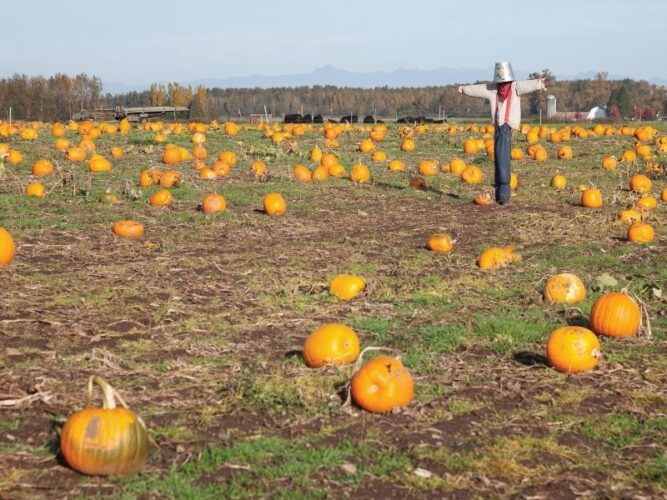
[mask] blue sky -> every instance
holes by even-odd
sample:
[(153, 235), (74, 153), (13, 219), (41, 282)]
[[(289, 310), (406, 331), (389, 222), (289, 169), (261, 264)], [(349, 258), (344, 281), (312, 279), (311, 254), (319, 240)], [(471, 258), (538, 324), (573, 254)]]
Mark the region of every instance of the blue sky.
[(482, 0), (462, 1), (390, 0), (280, 1), (200, 0), (193, 2), (166, 0), (115, 0), (108, 2), (34, 0), (30, 2), (4, 2), (2, 13), (0, 77), (20, 73), (47, 76), (56, 73), (99, 75), (105, 82), (144, 84), (156, 81), (185, 81), (256, 74), (269, 75), (304, 73), (327, 64), (351, 71), (389, 71), (400, 67), (430, 69), (442, 66), (453, 68), (487, 68), (497, 60), (510, 60), (515, 68), (532, 71), (549, 68), (556, 74), (573, 74), (589, 70), (603, 70), (636, 78), (667, 77), (667, 66), (664, 62), (667, 51), (667, 0), (559, 0), (555, 2), (515, 0), (496, 2)]

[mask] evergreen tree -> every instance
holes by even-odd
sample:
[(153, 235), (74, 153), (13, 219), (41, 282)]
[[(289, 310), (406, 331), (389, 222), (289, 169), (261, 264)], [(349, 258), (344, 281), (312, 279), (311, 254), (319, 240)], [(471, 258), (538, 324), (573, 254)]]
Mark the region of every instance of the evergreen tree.
[(628, 91), (625, 82), (619, 87), (618, 87), (611, 92), (608, 103), (607, 104), (610, 109), (613, 105), (617, 106), (619, 110), (622, 117), (628, 117), (632, 115), (632, 105)]

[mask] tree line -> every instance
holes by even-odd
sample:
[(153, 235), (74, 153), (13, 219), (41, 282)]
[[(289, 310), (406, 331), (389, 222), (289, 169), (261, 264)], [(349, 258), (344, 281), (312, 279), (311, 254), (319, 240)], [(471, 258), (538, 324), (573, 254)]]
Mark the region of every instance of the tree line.
[[(485, 118), (489, 116), (488, 106), (484, 100), (470, 98), (458, 93), (458, 85), (395, 88), (379, 87), (369, 89), (326, 86), (271, 88), (213, 88), (185, 86), (175, 82), (165, 85), (154, 82), (148, 90), (114, 95), (102, 92), (103, 84), (99, 77), (82, 74), (72, 77), (61, 73), (50, 77), (20, 75), (0, 79), (0, 116), (6, 120), (10, 106), (14, 119), (50, 121), (69, 119), (73, 113), (85, 109), (143, 106), (188, 106), (191, 120), (225, 120), (239, 118), (246, 119), (251, 114), (269, 113), (276, 117), (294, 113), (322, 115), (326, 118), (354, 114), (361, 117), (369, 115), (387, 119), (409, 116)], [(626, 80), (609, 80), (606, 73), (598, 73), (593, 80), (560, 81), (548, 69), (530, 74), (530, 78), (545, 77), (548, 88), (548, 93), (532, 93), (522, 104), (524, 117), (546, 112), (546, 94), (556, 95), (558, 111), (586, 111), (597, 105), (607, 106), (613, 118), (621, 120), (631, 118), (653, 119), (658, 115), (667, 115), (667, 88), (644, 81)]]

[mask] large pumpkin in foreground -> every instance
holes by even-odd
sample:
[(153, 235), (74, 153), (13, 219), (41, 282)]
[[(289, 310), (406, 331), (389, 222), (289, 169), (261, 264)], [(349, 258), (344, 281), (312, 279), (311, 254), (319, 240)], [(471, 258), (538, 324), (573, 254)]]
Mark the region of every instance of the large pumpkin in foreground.
[(590, 315), (590, 325), (592, 330), (597, 334), (615, 337), (624, 337), (637, 335), (639, 329), (641, 317), (641, 311), (639, 306), (630, 296), (625, 293), (619, 293), (611, 292), (603, 295), (596, 300), (592, 307)]
[[(89, 379), (88, 390), (88, 399), (91, 401), (94, 383), (101, 389), (103, 398), (103, 408), (88, 407), (71, 415), (63, 427), (60, 437), (60, 448), (63, 457), (69, 466), (83, 474), (92, 475), (117, 475), (134, 473), (143, 467), (148, 453), (148, 438), (145, 426), (141, 418), (128, 408), (117, 408), (114, 396), (118, 396), (114, 389), (100, 377), (94, 376)], [(119, 399), (124, 406), (123, 400)]]
[(567, 373), (576, 373), (589, 370), (595, 367), (598, 363), (600, 356), (600, 344), (596, 335), (588, 329), (576, 326), (565, 326), (554, 330), (550, 335), (547, 342), (547, 357), (550, 363), (556, 370)]
[(355, 403), (365, 410), (374, 413), (385, 413), (396, 407), (405, 406), (409, 404), (413, 398), (414, 392), (414, 382), (411, 374), (398, 359), (387, 356), (379, 356), (364, 364), (355, 374), (351, 381), (351, 396)]

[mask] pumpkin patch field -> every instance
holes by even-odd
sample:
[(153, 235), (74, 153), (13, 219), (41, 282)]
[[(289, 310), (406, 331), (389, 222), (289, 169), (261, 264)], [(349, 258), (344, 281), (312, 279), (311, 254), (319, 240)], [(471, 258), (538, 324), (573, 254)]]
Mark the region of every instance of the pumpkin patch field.
[(0, 123), (0, 498), (69, 498), (99, 496), (130, 498), (382, 497), (655, 498), (667, 496), (667, 132), (664, 123), (526, 125), (512, 136), (512, 202), (501, 207), (493, 201), (493, 128), (485, 124), (343, 125), (126, 122)]

